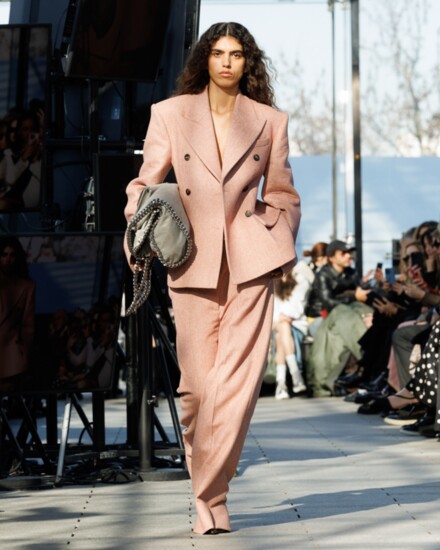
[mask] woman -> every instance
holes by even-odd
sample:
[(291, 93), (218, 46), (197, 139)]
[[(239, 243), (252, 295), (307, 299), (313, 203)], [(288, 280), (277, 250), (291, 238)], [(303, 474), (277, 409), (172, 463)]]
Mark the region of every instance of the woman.
[[(179, 80), (176, 96), (153, 106), (144, 148), (144, 162), (139, 175), (127, 188), (128, 202), (125, 212), (128, 220), (133, 216), (139, 195), (144, 186), (161, 183), (173, 166), (183, 203), (190, 222), (194, 246), (190, 258), (182, 267), (170, 269), (168, 278), (177, 331), (177, 347), (181, 376), (179, 388), (187, 465), (192, 481), (198, 515), (193, 531), (202, 534), (216, 534), (231, 531), (226, 501), (229, 483), (235, 472), (261, 385), (270, 336), (273, 311), (273, 279), (290, 271), (296, 260), (294, 243), (300, 219), (299, 198), (294, 188), (288, 158), (287, 115), (273, 108), (273, 96), (263, 54), (246, 28), (236, 23), (218, 23), (209, 28), (196, 44)], [(262, 176), (265, 180), (260, 193), (264, 202), (256, 201)]]
[(327, 263), (326, 248), (327, 250), (328, 243), (324, 242), (316, 242), (310, 250), (303, 250), (303, 257), (310, 257), (309, 267), (313, 274), (324, 265)]
[(35, 283), (29, 279), (27, 269), (26, 256), (20, 243), (14, 236), (1, 236), (0, 241), (0, 346), (2, 357), (0, 364), (0, 389), (4, 391), (11, 391), (17, 388), (20, 375), (27, 371), (35, 325), (35, 313), (34, 309), (35, 297)]
[[(404, 431), (416, 433), (425, 426), (433, 424), (436, 435), (440, 436), (440, 397), (438, 383), (439, 370), (440, 366), (439, 360), (440, 340), (440, 322), (436, 311), (432, 327), (428, 325), (425, 330), (422, 340), (426, 339), (420, 359), (417, 363), (412, 376), (402, 389), (392, 395), (377, 398), (370, 402), (370, 406), (373, 412), (391, 415), (391, 424), (401, 424), (401, 419), (394, 420), (393, 412), (411, 405), (422, 405), (426, 407), (426, 413), (423, 417), (417, 414), (405, 417), (409, 421)], [(386, 423), (389, 417), (385, 417)], [(420, 339), (416, 336), (415, 340)]]
[(286, 365), (292, 377), (293, 393), (297, 394), (303, 392), (307, 389), (302, 375), (302, 362), (301, 345), (308, 331), (308, 325), (304, 310), (311, 284), (307, 277), (308, 266), (303, 262), (299, 262), (296, 267), (301, 269), (290, 273), (275, 281), (274, 295), (275, 294), (273, 327), (275, 340), (275, 351), (274, 358), (276, 366), (276, 380), (275, 399), (280, 400), (290, 398), (286, 383)]

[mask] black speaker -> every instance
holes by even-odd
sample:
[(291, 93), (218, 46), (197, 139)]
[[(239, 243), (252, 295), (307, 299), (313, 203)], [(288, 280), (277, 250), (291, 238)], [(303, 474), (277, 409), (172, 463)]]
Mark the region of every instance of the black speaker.
[(141, 154), (105, 153), (94, 155), (94, 185), (96, 230), (101, 231), (125, 231), (126, 225), (126, 221), (124, 215), (124, 210), (127, 200), (125, 190), (129, 182), (133, 179), (138, 176), (143, 158)]
[(171, 12), (171, 0), (70, 0), (65, 22), (61, 48), (63, 70), (66, 76), (104, 80), (156, 81), (158, 75)]

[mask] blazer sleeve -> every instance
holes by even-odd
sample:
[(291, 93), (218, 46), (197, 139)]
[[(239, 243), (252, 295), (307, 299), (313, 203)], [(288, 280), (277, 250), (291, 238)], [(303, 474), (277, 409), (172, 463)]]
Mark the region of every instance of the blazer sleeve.
[(280, 119), (274, 125), (272, 147), (267, 167), (265, 173), (265, 179), (262, 191), (262, 197), (265, 203), (281, 210), (281, 214), (285, 216), (292, 231), (294, 241), (297, 235), (301, 215), (300, 206), (300, 198), (294, 186), (292, 172), (288, 159), (289, 153), (287, 124), (288, 126), (288, 115), (285, 113), (277, 113)]
[[(127, 198), (127, 203), (124, 212), (127, 222), (132, 218), (136, 211), (138, 200), (143, 188), (147, 186), (162, 183), (164, 179), (171, 167), (171, 145), (168, 132), (164, 121), (160, 113), (157, 105), (153, 105), (151, 109), (151, 116), (143, 149), (143, 163), (140, 170), (139, 176), (131, 181), (126, 188)], [(124, 237), (124, 250), (130, 266), (134, 264), (129, 251), (126, 236)]]
[(168, 132), (164, 121), (159, 111), (158, 105), (153, 105), (151, 109), (151, 116), (143, 149), (143, 163), (140, 170), (139, 176), (131, 181), (126, 188), (127, 198), (127, 204), (124, 211), (125, 216), (128, 222), (136, 211), (137, 203), (144, 186), (162, 183), (164, 179), (171, 167), (171, 145)]

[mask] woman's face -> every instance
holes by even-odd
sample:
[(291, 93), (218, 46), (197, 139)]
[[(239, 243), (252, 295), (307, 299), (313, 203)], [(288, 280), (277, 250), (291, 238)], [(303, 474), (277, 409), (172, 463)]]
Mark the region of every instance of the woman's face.
[(225, 36), (218, 39), (213, 45), (208, 60), (208, 70), (211, 84), (214, 83), (218, 88), (229, 91), (238, 91), (239, 83), (243, 75), (246, 61), (243, 52), (243, 47), (236, 39), (230, 36)]
[(0, 271), (6, 274), (10, 273), (15, 263), (16, 259), (16, 252), (14, 248), (10, 246), (6, 246), (0, 253)]

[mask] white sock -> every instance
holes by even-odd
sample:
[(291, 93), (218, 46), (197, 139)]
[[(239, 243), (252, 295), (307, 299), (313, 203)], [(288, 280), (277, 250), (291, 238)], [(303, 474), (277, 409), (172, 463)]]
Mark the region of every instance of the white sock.
[(284, 364), (277, 364), (276, 367), (276, 380), (277, 384), (285, 384), (286, 378), (286, 365)]
[(292, 376), (300, 371), (299, 370), (298, 364), (296, 358), (294, 354), (288, 354), (290, 355), (286, 355), (286, 362), (289, 368), (290, 373)]

